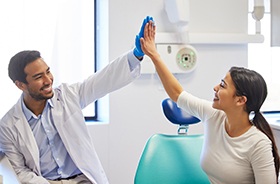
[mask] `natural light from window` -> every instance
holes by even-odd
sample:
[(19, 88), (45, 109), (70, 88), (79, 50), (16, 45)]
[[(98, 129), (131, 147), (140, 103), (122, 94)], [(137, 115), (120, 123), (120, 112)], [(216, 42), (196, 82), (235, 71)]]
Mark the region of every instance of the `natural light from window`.
[[(280, 47), (270, 47), (270, 12), (269, 8), (270, 6), (269, 1), (265, 0), (265, 14), (261, 22), (261, 34), (263, 34), (265, 38), (264, 43), (248, 44), (248, 67), (255, 70), (261, 74), (265, 78), (268, 88), (268, 95), (267, 99), (262, 108), (262, 111), (273, 111), (280, 110), (280, 100), (279, 96), (280, 92), (280, 51)], [(252, 16), (250, 12), (248, 15), (248, 30), (249, 34), (254, 34), (255, 28), (255, 21)]]
[[(73, 0), (9, 0), (0, 2), (0, 19), (1, 23), (0, 42), (1, 53), (0, 58), (1, 95), (0, 96), (1, 105), (0, 110), (0, 118), (16, 103), (20, 96), (21, 92), (12, 82), (8, 76), (8, 64), (11, 57), (18, 52), (24, 50), (36, 50), (40, 51), (43, 58), (50, 67), (54, 77), (54, 87), (63, 82), (68, 83), (81, 82), (90, 75), (94, 73), (94, 49), (95, 40), (94, 35), (94, 0), (85, 0), (81, 1)], [(84, 116), (95, 116), (94, 104), (84, 110)]]

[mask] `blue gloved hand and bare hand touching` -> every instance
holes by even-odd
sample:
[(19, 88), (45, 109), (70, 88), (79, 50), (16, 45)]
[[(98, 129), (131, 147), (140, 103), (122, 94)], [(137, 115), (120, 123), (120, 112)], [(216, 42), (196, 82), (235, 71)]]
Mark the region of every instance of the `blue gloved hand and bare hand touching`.
[(142, 50), (141, 46), (140, 39), (144, 37), (144, 31), (146, 24), (150, 22), (150, 21), (154, 22), (153, 17), (149, 16), (147, 16), (143, 21), (142, 26), (141, 26), (139, 34), (136, 35), (135, 42), (135, 47), (133, 51), (134, 55), (139, 58), (141, 58), (145, 55), (143, 51)]

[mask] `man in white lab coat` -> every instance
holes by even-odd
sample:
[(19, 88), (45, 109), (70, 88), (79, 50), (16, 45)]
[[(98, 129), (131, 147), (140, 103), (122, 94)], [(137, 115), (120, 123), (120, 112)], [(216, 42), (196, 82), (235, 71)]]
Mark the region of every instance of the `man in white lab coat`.
[(21, 183), (37, 184), (60, 183), (65, 179), (74, 183), (85, 183), (104, 184), (109, 183), (95, 150), (91, 138), (84, 121), (84, 117), (81, 110), (85, 107), (99, 98), (130, 83), (140, 75), (140, 61), (144, 54), (141, 49), (139, 40), (143, 35), (143, 30), (146, 23), (153, 18), (147, 17), (143, 22), (140, 32), (136, 37), (136, 45), (135, 49), (123, 55), (116, 59), (100, 71), (94, 74), (84, 81), (80, 83), (70, 84), (61, 84), (58, 88), (52, 89), (53, 77), (48, 66), (42, 58), (38, 51), (27, 50), (18, 53), (11, 58), (9, 65), (9, 75), (15, 84), (23, 93), (18, 101), (6, 114), (0, 121), (0, 148), (9, 159), (18, 176)]

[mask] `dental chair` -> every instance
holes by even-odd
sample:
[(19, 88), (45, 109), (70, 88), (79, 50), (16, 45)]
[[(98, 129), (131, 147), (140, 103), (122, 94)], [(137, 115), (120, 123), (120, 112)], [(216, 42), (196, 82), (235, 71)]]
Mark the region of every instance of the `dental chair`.
[(178, 131), (176, 135), (156, 134), (149, 138), (145, 146), (139, 161), (134, 180), (134, 184), (208, 184), (210, 183), (207, 176), (201, 168), (200, 165), (200, 157), (203, 141), (203, 135), (187, 135), (189, 125), (197, 123), (201, 120), (189, 115), (178, 108), (176, 103), (168, 98), (162, 101), (162, 106), (164, 114), (169, 121), (179, 126)]

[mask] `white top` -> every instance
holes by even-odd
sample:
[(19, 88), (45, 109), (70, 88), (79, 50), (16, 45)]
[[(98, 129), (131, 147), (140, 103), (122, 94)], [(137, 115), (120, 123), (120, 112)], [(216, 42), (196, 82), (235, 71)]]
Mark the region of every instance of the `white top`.
[(211, 183), (216, 184), (250, 184), (254, 183), (259, 184), (272, 184), (276, 183), (276, 178), (274, 160), (272, 153), (272, 144), (267, 136), (254, 126), (253, 126), (246, 132), (240, 136), (236, 137), (230, 137), (225, 130), (225, 126), (226, 114), (222, 111), (212, 108), (211, 102), (197, 98), (184, 91), (180, 95), (177, 102), (178, 106), (193, 115), (199, 118), (204, 124), (205, 137), (203, 149), (201, 157), (201, 166), (208, 176)]

